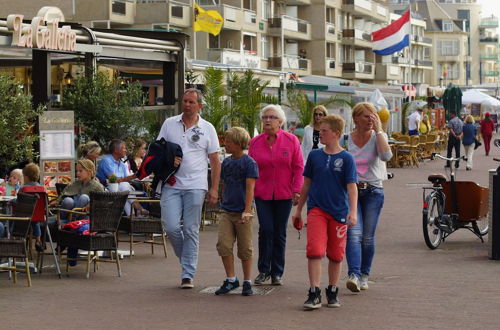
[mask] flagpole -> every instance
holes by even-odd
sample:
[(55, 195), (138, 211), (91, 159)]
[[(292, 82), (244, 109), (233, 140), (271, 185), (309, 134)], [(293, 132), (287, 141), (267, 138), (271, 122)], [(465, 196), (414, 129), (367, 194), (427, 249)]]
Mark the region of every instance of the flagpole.
[(195, 0), (191, 0), (191, 5), (193, 17), (192, 22), (192, 46), (191, 51), (192, 49), (191, 59), (194, 60), (196, 59), (196, 31), (194, 31), (194, 22), (195, 4)]
[(412, 84), (412, 51), (411, 53), (412, 48), (411, 43), (412, 45), (412, 26), (411, 22), (412, 18), (411, 11), (411, 3), (410, 1), (409, 8), (409, 20), (410, 24), (409, 35), (409, 45), (408, 49), (409, 55), (409, 84), (408, 88), (409, 92), (409, 100), (411, 103), (412, 99), (412, 88), (411, 90)]

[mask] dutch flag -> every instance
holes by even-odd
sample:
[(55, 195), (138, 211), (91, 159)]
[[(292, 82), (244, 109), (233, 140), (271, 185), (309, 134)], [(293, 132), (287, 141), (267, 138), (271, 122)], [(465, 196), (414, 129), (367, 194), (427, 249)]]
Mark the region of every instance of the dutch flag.
[(410, 25), (410, 10), (408, 10), (397, 20), (386, 27), (376, 31), (372, 32), (373, 52), (380, 55), (389, 55), (402, 49), (409, 46), (411, 26)]

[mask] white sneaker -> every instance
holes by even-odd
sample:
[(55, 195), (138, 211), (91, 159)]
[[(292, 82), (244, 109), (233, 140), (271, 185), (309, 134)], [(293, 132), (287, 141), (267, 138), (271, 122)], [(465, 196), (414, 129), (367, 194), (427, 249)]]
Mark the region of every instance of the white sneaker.
[(358, 276), (357, 276), (354, 274), (350, 274), (348, 279), (346, 283), (346, 286), (350, 291), (355, 292), (360, 292), (360, 284)]
[(368, 275), (362, 274), (360, 281), (360, 289), (363, 290), (367, 290), (369, 289), (368, 280)]

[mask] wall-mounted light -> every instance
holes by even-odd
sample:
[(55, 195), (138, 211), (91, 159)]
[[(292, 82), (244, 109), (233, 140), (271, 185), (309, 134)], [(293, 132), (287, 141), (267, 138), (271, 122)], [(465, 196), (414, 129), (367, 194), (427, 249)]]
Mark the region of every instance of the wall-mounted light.
[(73, 81), (74, 78), (73, 77), (71, 73), (71, 71), (69, 71), (69, 73), (68, 71), (64, 77), (64, 83), (67, 85), (71, 85)]

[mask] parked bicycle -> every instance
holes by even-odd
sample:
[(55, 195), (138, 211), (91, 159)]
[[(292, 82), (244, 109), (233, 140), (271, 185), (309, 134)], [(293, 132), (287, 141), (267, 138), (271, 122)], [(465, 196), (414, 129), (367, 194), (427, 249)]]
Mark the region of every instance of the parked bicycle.
[(435, 174), (429, 175), (428, 180), (432, 183), (432, 187), (423, 187), (423, 233), (426, 245), (431, 249), (435, 249), (449, 236), (458, 229), (464, 228), (469, 230), (484, 242), (483, 238), (488, 232), (488, 221), (487, 217), (489, 209), (489, 189), (481, 186), (474, 182), (468, 181), (456, 181), (454, 164), (459, 161), (459, 158), (447, 158), (433, 152), (431, 159), (439, 158), (450, 162), (450, 166), (445, 168), (449, 171), (449, 180), (444, 174)]

